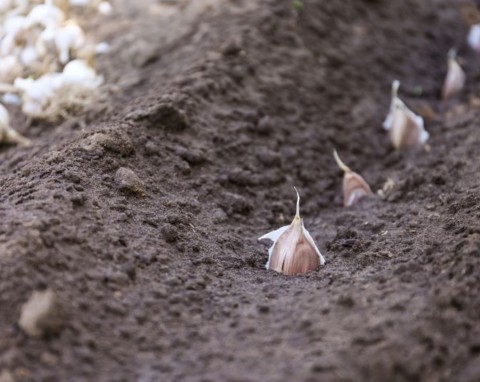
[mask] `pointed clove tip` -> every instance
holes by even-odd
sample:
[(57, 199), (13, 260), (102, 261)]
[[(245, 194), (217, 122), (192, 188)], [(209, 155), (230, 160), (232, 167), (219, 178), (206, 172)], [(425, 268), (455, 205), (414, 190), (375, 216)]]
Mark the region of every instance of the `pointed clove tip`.
[(337, 149), (334, 149), (333, 154), (336, 162), (340, 169), (346, 173), (353, 171), (347, 166), (344, 163), (340, 158), (336, 150)]
[(296, 209), (296, 213), (295, 218), (300, 218), (299, 206), (300, 204), (300, 198), (299, 193), (296, 187), (295, 186), (293, 187), (297, 195)]
[(397, 97), (399, 88), (400, 86), (400, 81), (398, 80), (393, 80), (392, 85), (392, 98), (393, 98)]
[(453, 48), (451, 48), (448, 52), (448, 54), (447, 55), (450, 60), (455, 60), (456, 58), (456, 54), (457, 56), (456, 50)]

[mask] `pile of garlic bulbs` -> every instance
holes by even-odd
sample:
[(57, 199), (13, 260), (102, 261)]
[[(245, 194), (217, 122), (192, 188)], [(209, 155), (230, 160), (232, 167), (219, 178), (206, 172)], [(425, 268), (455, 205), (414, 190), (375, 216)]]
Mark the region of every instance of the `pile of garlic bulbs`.
[(96, 0), (0, 0), (0, 90), (2, 102), (20, 105), (24, 114), (31, 119), (54, 120), (79, 111), (95, 97), (102, 82), (102, 77), (97, 74), (93, 66), (95, 55), (106, 52), (108, 45), (104, 43), (96, 44), (94, 40), (84, 32), (73, 16), (77, 8), (89, 8), (103, 14), (109, 13), (112, 8), (108, 2)]

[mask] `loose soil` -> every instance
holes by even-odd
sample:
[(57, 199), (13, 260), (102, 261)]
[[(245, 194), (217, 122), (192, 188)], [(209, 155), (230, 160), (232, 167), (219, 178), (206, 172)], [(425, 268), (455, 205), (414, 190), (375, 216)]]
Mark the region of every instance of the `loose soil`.
[[(304, 1), (303, 10), (286, 0), (170, 1), (114, 1), (115, 13), (107, 18), (89, 18), (90, 28), (113, 45), (111, 52), (96, 63), (106, 79), (106, 95), (83, 115), (58, 124), (27, 123), (16, 113), (15, 127), (34, 141), (30, 148), (3, 147), (0, 152), (0, 368), (0, 381), (129, 381), (480, 381), (480, 106), (480, 59), (464, 45), (470, 23), (479, 19), (473, 2), (444, 0), (354, 0)], [(256, 238), (291, 221), (295, 206), (294, 185), (300, 190), (303, 219), (327, 261), (320, 270), (297, 278), (264, 270), (269, 243), (259, 243)], [(401, 97), (418, 113), (424, 115), (430, 134), (429, 149), (395, 152), (381, 126), (389, 106), (391, 80), (401, 80)], [(21, 308), (33, 291), (50, 288), (56, 293), (65, 314), (64, 326), (39, 338), (26, 335), (18, 326)], [(376, 192), (391, 178), (393, 185), (384, 198), (375, 195), (352, 208), (341, 207), (341, 174), (332, 157), (334, 147), (350, 167), (362, 174)], [(463, 95), (447, 103), (439, 101), (448, 50), (455, 46), (469, 79)]]

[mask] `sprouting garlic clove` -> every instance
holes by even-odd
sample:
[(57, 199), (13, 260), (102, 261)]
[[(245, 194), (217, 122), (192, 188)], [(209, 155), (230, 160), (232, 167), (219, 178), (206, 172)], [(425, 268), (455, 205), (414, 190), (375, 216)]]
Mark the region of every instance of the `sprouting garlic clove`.
[(297, 201), (296, 214), (292, 222), (289, 226), (285, 226), (266, 234), (259, 238), (259, 240), (268, 239), (274, 242), (269, 251), (269, 257), (265, 268), (287, 275), (294, 275), (303, 274), (318, 269), (319, 266), (324, 264), (325, 260), (315, 244), (310, 234), (304, 227), (303, 220), (300, 216), (299, 208), (300, 198), (297, 191)]
[(390, 131), (390, 136), (393, 146), (397, 149), (412, 148), (425, 144), (429, 137), (429, 133), (425, 130), (424, 125), (423, 118), (414, 114), (400, 99), (396, 100), (392, 127)]
[(429, 133), (425, 130), (423, 118), (412, 112), (403, 102), (398, 96), (399, 81), (394, 80), (392, 84), (392, 99), (388, 116), (387, 117), (383, 124), (384, 128), (389, 131), (390, 138), (394, 147), (397, 149), (410, 148), (426, 144), (425, 143), (429, 137)]
[(30, 140), (24, 137), (13, 129), (10, 125), (10, 121), (8, 112), (6, 108), (0, 103), (0, 143), (4, 143), (17, 144), (27, 146), (30, 144)]
[(354, 172), (347, 166), (343, 162), (340, 158), (336, 150), (334, 150), (334, 157), (337, 163), (337, 164), (344, 173), (343, 184), (343, 203), (345, 207), (349, 207), (355, 204), (364, 197), (372, 194), (370, 187), (366, 181), (358, 174)]
[(442, 99), (446, 100), (458, 93), (463, 89), (465, 82), (466, 77), (464, 72), (458, 63), (456, 59), (456, 54), (455, 50), (451, 50), (448, 55), (448, 70), (443, 87), (442, 92)]
[(480, 53), (480, 24), (475, 24), (471, 26), (467, 39), (468, 44), (472, 49), (478, 53)]

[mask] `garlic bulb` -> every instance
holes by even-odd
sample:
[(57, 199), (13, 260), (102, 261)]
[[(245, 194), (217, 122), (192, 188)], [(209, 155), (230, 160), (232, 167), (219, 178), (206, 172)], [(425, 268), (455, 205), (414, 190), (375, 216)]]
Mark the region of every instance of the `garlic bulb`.
[(16, 56), (12, 55), (9, 55), (4, 57), (0, 57), (0, 83), (11, 83), (15, 78), (21, 74), (21, 68), (20, 63)]
[(94, 89), (98, 87), (103, 81), (102, 77), (97, 75), (96, 71), (84, 60), (73, 60), (68, 63), (65, 67), (63, 71), (62, 76), (63, 85), (74, 85), (84, 89)]
[(11, 129), (10, 123), (9, 114), (6, 108), (0, 103), (0, 143), (10, 143), (24, 145), (30, 145), (30, 140), (29, 140), (21, 135), (12, 128)]
[(269, 251), (269, 257), (265, 268), (287, 275), (296, 275), (305, 273), (316, 270), (319, 266), (324, 264), (325, 260), (315, 244), (310, 234), (304, 227), (303, 220), (300, 216), (299, 208), (300, 198), (297, 191), (297, 197), (296, 214), (292, 222), (289, 226), (285, 226), (266, 234), (259, 238), (259, 240), (268, 239), (274, 242)]
[(456, 60), (456, 52), (453, 50), (451, 50), (448, 55), (448, 70), (443, 87), (442, 92), (442, 98), (445, 100), (452, 97), (463, 89), (465, 82), (466, 77), (464, 72)]
[(343, 172), (344, 170), (343, 187), (343, 203), (345, 207), (349, 207), (357, 203), (358, 201), (366, 196), (373, 194), (369, 186), (363, 178), (358, 174), (354, 172), (347, 166), (342, 162), (336, 150), (334, 150), (334, 157), (338, 165)]
[(398, 91), (400, 84), (396, 79), (392, 84), (392, 98), (389, 113), (382, 126), (389, 131), (391, 140), (393, 145), (396, 149), (409, 148), (422, 145), (429, 139), (429, 133), (425, 130), (423, 118), (412, 112), (403, 102), (398, 96)]

